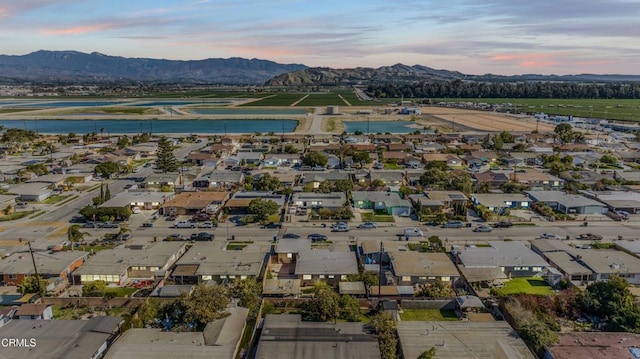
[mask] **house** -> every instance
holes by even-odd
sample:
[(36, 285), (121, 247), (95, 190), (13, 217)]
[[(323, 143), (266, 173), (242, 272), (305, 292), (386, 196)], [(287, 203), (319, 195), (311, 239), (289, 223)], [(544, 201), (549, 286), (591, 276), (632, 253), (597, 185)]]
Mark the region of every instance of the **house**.
[(510, 179), (507, 174), (501, 172), (489, 171), (484, 172), (475, 172), (471, 175), (476, 184), (481, 185), (486, 183), (493, 188), (499, 188), (504, 184), (510, 181)]
[(477, 206), (483, 206), (494, 213), (502, 215), (506, 214), (509, 209), (529, 209), (533, 201), (527, 195), (516, 193), (487, 193), (485, 194), (472, 194), (471, 197), (472, 202)]
[(314, 208), (326, 208), (332, 210), (343, 208), (347, 203), (347, 198), (345, 192), (318, 193), (300, 192), (292, 194), (292, 205), (297, 208), (301, 207)]
[(585, 197), (590, 198), (605, 204), (610, 211), (625, 211), (632, 215), (640, 212), (640, 194), (635, 192), (625, 191), (580, 191)]
[(311, 322), (303, 321), (300, 314), (285, 314), (279, 315), (269, 314), (265, 317), (260, 337), (258, 341), (255, 357), (257, 359), (269, 359), (273, 358), (286, 359), (302, 358), (309, 359), (343, 358), (358, 359), (380, 358), (381, 354), (377, 338), (366, 328), (364, 323), (336, 322)]
[(459, 265), (464, 265), (467, 271), (477, 268), (482, 270), (485, 268), (498, 268), (506, 275), (510, 277), (522, 277), (535, 275), (541, 273), (548, 264), (544, 259), (520, 242), (488, 241), (489, 247), (477, 247), (465, 248), (455, 254)]
[(200, 166), (207, 165), (215, 167), (220, 160), (218, 156), (214, 153), (208, 152), (190, 152), (186, 157), (186, 162)]
[(173, 187), (180, 183), (180, 174), (176, 172), (170, 173), (153, 173), (146, 177), (144, 183), (144, 188), (161, 188), (166, 186)]
[(581, 195), (574, 195), (559, 191), (527, 191), (526, 193), (535, 203), (539, 202), (553, 209), (565, 214), (573, 214), (590, 215), (603, 214), (607, 213), (607, 207), (602, 203), (592, 199), (587, 198)]
[(45, 174), (47, 175), (42, 175), (34, 178), (26, 182), (29, 183), (41, 183), (46, 184), (53, 187), (57, 187), (61, 186), (65, 183), (66, 179), (66, 175), (60, 174)]
[(237, 214), (245, 214), (250, 203), (254, 199), (260, 198), (263, 200), (269, 200), (274, 202), (279, 205), (280, 211), (283, 207), (285, 202), (285, 196), (283, 195), (272, 192), (260, 191), (241, 191), (233, 194), (232, 198), (225, 203), (224, 207), (229, 209), (230, 213)]
[(211, 170), (209, 171), (204, 171), (193, 180), (192, 184), (194, 188), (232, 188), (242, 184), (244, 181), (245, 175), (240, 171)]
[(306, 251), (299, 252), (295, 264), (295, 274), (301, 281), (301, 286), (312, 286), (319, 281), (325, 282), (330, 285), (336, 285), (341, 281), (347, 281), (349, 275), (358, 275), (358, 266), (355, 254), (349, 251), (339, 252), (335, 252), (327, 250), (321, 250), (314, 249)]
[(327, 181), (331, 183), (334, 183), (339, 180), (346, 180), (351, 181), (350, 173), (343, 171), (335, 170), (330, 171), (314, 172), (304, 172), (301, 179), (301, 185), (304, 186), (311, 183), (312, 188), (317, 189), (322, 182)]
[(408, 285), (423, 284), (428, 282), (439, 281), (443, 282), (447, 285), (451, 285), (459, 276), (457, 269), (446, 253), (425, 253), (413, 251), (395, 251), (389, 253), (391, 266), (395, 279), (394, 283), (397, 285)]
[(263, 297), (275, 297), (279, 298), (286, 297), (297, 297), (300, 293), (300, 279), (287, 278), (283, 279), (279, 278), (275, 279), (273, 278), (271, 279), (264, 279), (263, 284), (262, 293)]
[(102, 280), (109, 284), (126, 285), (129, 281), (140, 280), (152, 280), (165, 277), (168, 271), (173, 265), (186, 251), (186, 243), (177, 241), (173, 242), (155, 242), (145, 246), (136, 245), (126, 246), (121, 246), (111, 249), (101, 251), (88, 258), (84, 265), (73, 272), (73, 282), (84, 284), (98, 280)]
[(513, 181), (530, 188), (551, 190), (562, 189), (565, 185), (565, 181), (562, 179), (541, 171), (534, 169), (523, 169), (515, 172), (506, 173), (504, 174), (511, 177)]
[(640, 334), (636, 334), (625, 332), (613, 333), (615, 332), (570, 332), (570, 333), (558, 333), (558, 341), (546, 349), (544, 359), (551, 359), (597, 358), (637, 358), (638, 348), (637, 343), (640, 343)]
[[(238, 152), (235, 156), (238, 165), (247, 164), (249, 164), (256, 165), (260, 163), (264, 157), (264, 154), (261, 152)], [(225, 159), (225, 163), (226, 165), (226, 161)]]
[(450, 167), (457, 167), (462, 166), (462, 159), (458, 156), (454, 154), (434, 153), (423, 153), (422, 158), (423, 162), (427, 163), (434, 162), (441, 162), (445, 164)]
[(412, 211), (411, 203), (405, 199), (401, 199), (397, 193), (393, 192), (371, 191), (352, 191), (352, 197), (355, 208), (362, 209), (372, 209), (377, 212), (383, 212), (390, 215), (401, 216), (409, 216)]
[(225, 309), (228, 315), (208, 323), (202, 331), (176, 332), (153, 328), (132, 328), (128, 330), (112, 344), (104, 359), (141, 359), (145, 358), (164, 359), (170, 359), (183, 357), (193, 359), (228, 358), (236, 358), (249, 311), (245, 308), (234, 306)]
[(266, 156), (262, 164), (266, 167), (287, 167), (298, 164), (302, 164), (302, 160), (299, 154), (294, 154), (283, 153), (279, 154), (271, 154)]
[[(56, 278), (61, 280), (66, 283), (73, 271), (83, 265), (89, 254), (88, 252), (78, 251), (63, 251), (51, 253), (43, 253), (35, 250), (33, 253), (36, 264), (38, 275), (45, 279)], [(2, 281), (5, 285), (17, 285), (21, 284), (25, 277), (34, 276), (34, 265), (31, 256), (27, 253), (21, 252), (12, 254), (0, 261), (0, 274)]]
[(41, 202), (47, 199), (52, 195), (52, 191), (47, 183), (27, 183), (15, 187), (11, 189), (11, 193), (17, 196), (18, 200), (22, 201), (31, 202)]
[(126, 147), (124, 150), (125, 155), (131, 156), (132, 155), (138, 155), (144, 157), (155, 156), (157, 152), (158, 148), (157, 143), (139, 143), (132, 146)]
[[(274, 253), (271, 258), (272, 263), (286, 264), (295, 263), (296, 262), (298, 253), (299, 253), (311, 250), (311, 243), (309, 239), (302, 237), (296, 239), (292, 238), (280, 240), (277, 243), (274, 247)], [(291, 269), (291, 274), (293, 274), (295, 270)]]
[(475, 164), (481, 164), (479, 165), (486, 164), (495, 163), (499, 158), (498, 154), (494, 151), (472, 151), (462, 158), (466, 161), (468, 166)]
[(174, 197), (170, 200), (166, 201), (162, 204), (163, 213), (171, 213), (179, 215), (193, 215), (205, 211), (215, 213), (223, 205), (230, 195), (228, 191), (200, 191), (198, 192), (182, 192)]
[(614, 180), (613, 175), (606, 173), (601, 173), (589, 170), (577, 170), (575, 171), (565, 171), (560, 173), (559, 176), (561, 178), (566, 182), (575, 181), (586, 184), (591, 186), (598, 182), (605, 180), (605, 181)]
[(383, 182), (386, 186), (393, 187), (405, 185), (405, 181), (403, 172), (397, 171), (389, 171), (381, 170), (379, 171), (375, 171), (369, 172), (369, 177), (371, 182), (378, 181), (376, 180)]
[(400, 348), (405, 358), (419, 358), (422, 353), (432, 348), (436, 348), (436, 358), (485, 358), (532, 359), (537, 358), (530, 351), (525, 343), (509, 324), (505, 321), (474, 322), (466, 321), (440, 321), (436, 322), (412, 321), (400, 321), (396, 324)]
[(237, 278), (244, 279), (248, 277), (258, 277), (262, 271), (267, 253), (259, 252), (235, 251), (222, 251), (218, 248), (208, 243), (201, 242), (197, 242), (176, 262), (175, 267), (170, 276), (176, 284), (195, 284), (212, 280), (218, 283)]
[(11, 346), (7, 345), (2, 348), (2, 356), (6, 358), (38, 359), (43, 358), (101, 358), (112, 342), (118, 336), (123, 319), (116, 316), (96, 316), (86, 320), (41, 320), (36, 322), (31, 320), (13, 320), (0, 328), (0, 336), (4, 338), (26, 338), (26, 344), (33, 344), (28, 347), (20, 345)]
[(407, 152), (397, 151), (383, 151), (382, 154), (381, 158), (382, 162), (387, 163), (403, 164), (404, 163), (406, 158), (411, 154)]
[(53, 307), (51, 304), (32, 303), (28, 304), (23, 304), (18, 307), (15, 313), (15, 318), (22, 320), (49, 320), (53, 319)]
[(165, 202), (170, 200), (176, 195), (172, 192), (131, 191), (125, 191), (127, 192), (122, 192), (115, 195), (99, 206), (101, 208), (112, 208), (135, 207), (148, 210), (161, 208)]

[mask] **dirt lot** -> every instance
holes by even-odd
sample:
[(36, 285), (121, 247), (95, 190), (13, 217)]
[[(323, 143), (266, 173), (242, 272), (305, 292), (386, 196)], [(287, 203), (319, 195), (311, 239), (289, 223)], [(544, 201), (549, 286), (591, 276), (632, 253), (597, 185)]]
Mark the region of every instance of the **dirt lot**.
[[(468, 110), (437, 107), (427, 107), (422, 109), (424, 114), (428, 114), (466, 127), (484, 131), (501, 131), (530, 132), (536, 129), (536, 121), (532, 119), (518, 118), (511, 115), (489, 112)], [(554, 128), (547, 124), (541, 123), (537, 126), (540, 132), (552, 132)]]

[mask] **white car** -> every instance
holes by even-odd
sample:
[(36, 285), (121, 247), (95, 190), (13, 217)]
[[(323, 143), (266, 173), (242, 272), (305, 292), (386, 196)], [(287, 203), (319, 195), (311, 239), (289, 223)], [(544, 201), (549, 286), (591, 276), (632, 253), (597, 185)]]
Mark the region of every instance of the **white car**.
[(213, 228), (214, 226), (212, 221), (206, 221), (201, 223), (200, 223), (198, 227), (201, 228)]
[(138, 207), (133, 207), (132, 209), (132, 213), (137, 214), (141, 213), (142, 212), (140, 208)]
[(419, 228), (413, 227), (405, 227), (404, 230), (404, 235), (407, 237), (422, 237), (424, 236), (423, 232)]
[(555, 234), (551, 233), (543, 233), (540, 237), (540, 238), (545, 239), (561, 239), (561, 237)]

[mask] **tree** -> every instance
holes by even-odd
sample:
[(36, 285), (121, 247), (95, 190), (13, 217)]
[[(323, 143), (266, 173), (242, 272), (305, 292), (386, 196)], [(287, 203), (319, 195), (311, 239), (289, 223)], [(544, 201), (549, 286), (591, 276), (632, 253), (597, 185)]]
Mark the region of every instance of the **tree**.
[(321, 181), (318, 187), (318, 191), (321, 193), (329, 193), (332, 191), (332, 187), (331, 183), (327, 180)]
[(156, 158), (155, 168), (162, 171), (164, 173), (170, 172), (174, 172), (178, 170), (178, 164), (174, 153), (173, 146), (165, 136), (161, 136), (158, 145), (157, 160)]
[(100, 297), (104, 296), (106, 289), (107, 285), (105, 281), (101, 280), (95, 280), (97, 281), (90, 282), (83, 285), (82, 292), (83, 296), (88, 297)]
[(377, 335), (382, 359), (396, 359), (397, 347), (398, 342), (396, 335), (396, 322), (391, 318), (390, 313), (382, 312), (372, 316), (370, 323)]
[(340, 299), (339, 303), (340, 309), (340, 318), (345, 320), (349, 322), (355, 322), (359, 321), (360, 317), (360, 306), (359, 301), (349, 295), (343, 295)]
[(258, 181), (254, 183), (254, 189), (258, 191), (275, 191), (277, 190), (282, 186), (278, 178), (269, 174), (270, 173), (265, 173)]
[(493, 148), (496, 150), (500, 150), (503, 148), (504, 144), (504, 143), (503, 139), (499, 136), (495, 136), (493, 140)]
[(562, 144), (570, 142), (573, 136), (573, 130), (571, 124), (565, 122), (559, 124), (554, 128), (554, 132), (558, 137), (560, 140)]
[(239, 305), (243, 307), (248, 308), (252, 316), (259, 306), (261, 289), (260, 285), (255, 278), (251, 277), (244, 279), (236, 278), (229, 287), (229, 293), (231, 297), (240, 299)]
[(317, 166), (325, 167), (327, 165), (328, 161), (328, 157), (318, 152), (309, 152), (304, 156), (303, 161), (304, 164), (307, 165), (314, 167)]
[(600, 158), (600, 162), (604, 164), (610, 165), (614, 165), (617, 164), (618, 160), (617, 158), (611, 155), (607, 154), (605, 154)]
[(605, 282), (596, 282), (588, 286), (578, 299), (581, 306), (585, 312), (609, 319), (607, 326), (609, 331), (626, 331), (636, 333), (640, 333), (640, 308), (634, 302), (634, 298), (629, 288), (628, 282), (623, 278), (618, 275), (613, 275)]
[(17, 287), (18, 291), (22, 294), (36, 293), (40, 293), (41, 296), (44, 296), (46, 289), (47, 283), (44, 279), (34, 276), (26, 276), (23, 280)]
[(304, 320), (315, 321), (326, 321), (336, 319), (340, 313), (340, 297), (334, 290), (327, 286), (323, 286), (315, 290), (313, 299), (304, 303), (302, 307), (302, 313)]
[(158, 316), (161, 307), (160, 303), (157, 299), (153, 298), (146, 298), (140, 305), (137, 310), (135, 316), (135, 323), (131, 323), (133, 327), (142, 328), (155, 323), (156, 319), (161, 319)]
[(206, 324), (222, 317), (222, 312), (229, 303), (229, 299), (227, 291), (225, 287), (218, 285), (210, 285), (205, 283), (201, 283), (196, 286), (191, 294), (183, 293), (178, 301), (180, 305), (184, 310), (183, 323), (190, 327), (203, 328)]
[(119, 164), (118, 164), (114, 162), (108, 161), (98, 164), (94, 169), (96, 173), (105, 178), (109, 178), (114, 174), (119, 172), (121, 168)]
[(385, 187), (386, 185), (386, 184), (382, 179), (376, 178), (378, 179), (374, 179), (371, 183), (371, 187), (376, 188)]
[(256, 198), (251, 200), (248, 206), (247, 210), (249, 214), (253, 214), (257, 221), (264, 221), (270, 216), (278, 213), (279, 207), (277, 203), (271, 200), (264, 200), (261, 198)]
[(455, 296), (455, 292), (448, 286), (442, 281), (437, 280), (435, 281), (426, 283), (420, 286), (418, 291), (414, 295), (422, 297), (439, 298), (449, 298)]
[(436, 357), (436, 349), (435, 347), (431, 347), (430, 349), (424, 351), (417, 359), (435, 359)]
[(80, 231), (81, 226), (79, 225), (70, 225), (72, 226), (68, 227), (67, 234), (67, 238), (70, 243), (71, 248), (73, 251), (74, 245), (77, 241), (78, 242), (82, 241), (84, 239), (85, 235), (89, 235), (89, 233)]
[(353, 185), (351, 181), (352, 180), (344, 179), (338, 179), (340, 180), (336, 180), (333, 184), (333, 191), (340, 192), (347, 192), (351, 190)]
[(356, 163), (371, 163), (372, 161), (369, 152), (360, 151), (359, 152), (355, 152), (352, 156), (352, 160)]
[(338, 219), (350, 219), (354, 217), (353, 211), (352, 211), (350, 207), (345, 206), (338, 209), (332, 214)]

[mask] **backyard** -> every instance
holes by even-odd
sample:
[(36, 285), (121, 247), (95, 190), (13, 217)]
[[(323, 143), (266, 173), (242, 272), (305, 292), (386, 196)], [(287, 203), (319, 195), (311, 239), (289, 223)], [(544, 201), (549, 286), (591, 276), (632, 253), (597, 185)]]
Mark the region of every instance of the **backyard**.
[(542, 278), (538, 277), (526, 277), (522, 278), (518, 278), (512, 279), (504, 284), (504, 287), (500, 290), (504, 295), (515, 294), (528, 294), (545, 295), (549, 295), (553, 294), (553, 291), (549, 285)]
[(401, 320), (406, 321), (458, 321), (459, 319), (454, 310), (440, 309), (404, 309), (400, 314)]

